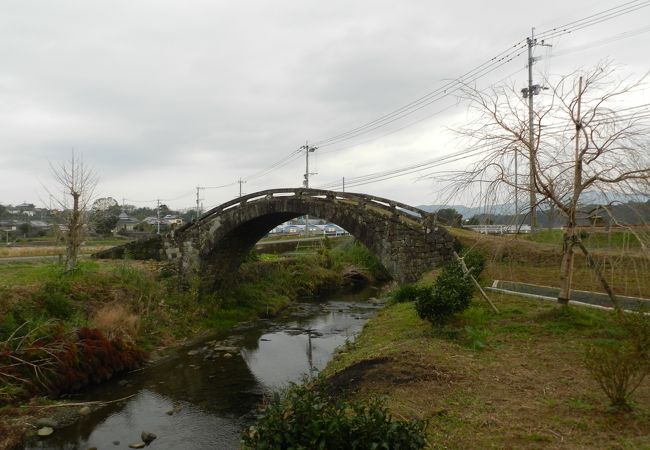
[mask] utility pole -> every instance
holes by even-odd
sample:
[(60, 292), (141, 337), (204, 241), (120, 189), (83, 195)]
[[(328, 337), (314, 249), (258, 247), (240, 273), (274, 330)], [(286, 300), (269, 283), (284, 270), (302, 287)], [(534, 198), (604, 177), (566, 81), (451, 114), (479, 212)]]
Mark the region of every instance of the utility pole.
[[(305, 150), (306, 160), (306, 168), (304, 178), (304, 187), (309, 189), (309, 175), (316, 175), (316, 173), (309, 173), (309, 153), (314, 152), (318, 147), (310, 147), (307, 140), (305, 145), (300, 147), (301, 149)], [(309, 217), (308, 213), (305, 217), (305, 234), (308, 235), (309, 233)]]
[(161, 200), (157, 199), (157, 234), (160, 235), (160, 201)]
[(203, 189), (199, 186), (197, 186), (196, 189), (196, 214), (195, 216), (197, 222), (200, 216), (200, 190)]
[(345, 192), (345, 177), (342, 177), (342, 192)]
[(309, 176), (311, 175), (315, 175), (318, 173), (310, 173), (309, 170), (309, 153), (315, 152), (315, 151), (318, 147), (309, 146), (307, 140), (305, 145), (299, 148), (305, 150), (306, 160), (306, 168), (304, 178), (304, 187), (309, 188)]
[(531, 37), (526, 39), (528, 50), (528, 87), (522, 90), (523, 97), (528, 99), (529, 117), (529, 140), (528, 144), (529, 148), (529, 183), (530, 205), (530, 221), (531, 233), (537, 226), (536, 212), (535, 175), (535, 139), (533, 125), (534, 127), (534, 119), (533, 96), (539, 94), (541, 89), (546, 89), (537, 84), (533, 84), (533, 65), (538, 58), (533, 57), (532, 51), (535, 46), (539, 45), (546, 46), (551, 46), (543, 41), (539, 44), (534, 36), (534, 28), (531, 28)]
[(241, 179), (238, 180), (239, 188), (239, 197), (242, 197), (242, 185), (246, 183), (246, 181)]
[(514, 223), (516, 227), (516, 233), (519, 234), (519, 218), (518, 195), (519, 197), (518, 188), (518, 148), (515, 148), (514, 161), (514, 172), (515, 196), (514, 201), (515, 199), (515, 218)]

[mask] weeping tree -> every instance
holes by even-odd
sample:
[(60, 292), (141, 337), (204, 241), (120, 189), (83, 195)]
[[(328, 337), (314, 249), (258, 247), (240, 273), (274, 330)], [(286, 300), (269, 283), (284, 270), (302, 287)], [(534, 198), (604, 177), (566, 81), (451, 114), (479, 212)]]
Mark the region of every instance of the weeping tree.
[(480, 182), (484, 194), (495, 198), (517, 191), (528, 196), (532, 193), (537, 205), (543, 203), (550, 205), (565, 221), (560, 272), (560, 291), (557, 302), (567, 303), (570, 298), (575, 251), (581, 251), (616, 306), (616, 298), (594, 258), (583, 242), (577, 229), (581, 209), (588, 192), (591, 202), (594, 194), (608, 212), (607, 205), (623, 198), (638, 199), (650, 194), (650, 154), (647, 104), (630, 107), (630, 103), (641, 90), (643, 80), (620, 79), (612, 66), (605, 62), (588, 71), (577, 71), (554, 82), (547, 80), (547, 88), (536, 103), (533, 119), (533, 140), (529, 136), (530, 126), (527, 103), (512, 86), (499, 86), (483, 91), (466, 86), (463, 93), (469, 101), (471, 121), (455, 132), (472, 148), (482, 148), (481, 158), (467, 170), (451, 175), (453, 189), (463, 189)]
[(83, 163), (83, 157), (77, 157), (73, 150), (69, 160), (63, 162), (59, 165), (50, 164), (50, 169), (59, 189), (55, 192), (63, 192), (58, 196), (48, 191), (56, 201), (59, 207), (64, 212), (66, 230), (64, 235), (66, 246), (65, 271), (73, 271), (77, 264), (80, 247), (83, 240), (88, 216), (88, 211), (98, 179), (94, 170)]

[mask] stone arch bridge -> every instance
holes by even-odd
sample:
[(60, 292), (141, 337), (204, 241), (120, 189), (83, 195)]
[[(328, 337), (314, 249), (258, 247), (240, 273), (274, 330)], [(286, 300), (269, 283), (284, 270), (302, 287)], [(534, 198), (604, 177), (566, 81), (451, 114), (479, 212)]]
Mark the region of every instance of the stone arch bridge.
[(185, 276), (200, 275), (203, 290), (213, 289), (235, 272), (257, 242), (275, 227), (289, 220), (306, 214), (330, 221), (344, 228), (377, 256), (392, 277), (399, 282), (414, 282), (423, 272), (451, 258), (453, 253), (453, 238), (437, 221), (435, 215), (399, 202), (364, 194), (301, 188), (285, 188), (262, 191), (234, 199), (208, 211), (197, 220), (185, 225), (169, 235), (157, 237), (146, 241), (137, 241), (96, 254), (98, 258), (123, 257), (126, 252), (135, 259), (152, 259), (177, 261), (180, 274)]

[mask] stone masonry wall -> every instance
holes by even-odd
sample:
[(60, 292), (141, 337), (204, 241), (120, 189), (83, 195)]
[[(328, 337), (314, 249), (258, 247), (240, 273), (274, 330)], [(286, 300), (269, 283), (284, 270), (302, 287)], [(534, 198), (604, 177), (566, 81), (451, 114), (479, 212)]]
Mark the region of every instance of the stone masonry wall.
[(120, 257), (125, 251), (137, 259), (141, 257), (177, 261), (179, 273), (189, 277), (199, 275), (204, 290), (211, 290), (228, 280), (260, 239), (276, 226), (293, 218), (307, 214), (333, 222), (346, 229), (376, 255), (394, 279), (400, 283), (416, 281), (422, 273), (450, 259), (453, 251), (453, 237), (443, 228), (435, 225), (435, 220), (428, 221), (380, 208), (371, 203), (342, 201), (334, 197), (296, 196), (269, 197), (249, 203), (245, 203), (218, 213), (182, 230), (174, 236), (133, 243), (98, 254), (102, 257)]

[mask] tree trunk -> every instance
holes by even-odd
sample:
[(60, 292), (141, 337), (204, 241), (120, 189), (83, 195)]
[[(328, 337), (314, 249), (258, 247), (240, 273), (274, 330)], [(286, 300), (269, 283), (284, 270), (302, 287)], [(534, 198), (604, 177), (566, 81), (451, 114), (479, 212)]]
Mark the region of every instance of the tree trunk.
[(576, 231), (574, 223), (569, 223), (564, 234), (563, 249), (563, 253), (560, 271), (560, 291), (558, 297), (558, 303), (567, 305), (570, 299), (573, 271), (574, 255), (575, 235)]
[(580, 134), (582, 127), (580, 112), (581, 108), (582, 84), (582, 78), (580, 76), (577, 101), (577, 112), (574, 121), (576, 133), (575, 138), (575, 162), (574, 169), (573, 190), (568, 217), (567, 229), (564, 235), (563, 248), (563, 255), (560, 273), (560, 292), (558, 296), (558, 302), (565, 305), (569, 303), (571, 292), (574, 258), (574, 247), (578, 241), (577, 230), (577, 213), (578, 201), (582, 188), (582, 158), (580, 150)]
[(82, 229), (81, 216), (79, 209), (79, 200), (80, 194), (75, 192), (72, 193), (73, 199), (73, 207), (68, 226), (68, 237), (66, 251), (66, 263), (65, 268), (66, 272), (74, 270), (77, 264), (78, 254), (81, 241), (81, 233)]
[(582, 251), (585, 256), (590, 267), (596, 274), (603, 287), (607, 293), (610, 298), (615, 309), (620, 309), (620, 305), (612, 289), (603, 274), (598, 263), (594, 260), (591, 254), (579, 239), (576, 244)]

